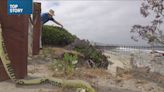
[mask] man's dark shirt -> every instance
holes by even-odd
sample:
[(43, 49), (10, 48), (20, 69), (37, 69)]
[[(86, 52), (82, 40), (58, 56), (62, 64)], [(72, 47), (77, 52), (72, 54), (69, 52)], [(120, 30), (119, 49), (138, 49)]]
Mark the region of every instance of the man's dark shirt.
[(41, 14), (41, 20), (42, 24), (44, 24), (49, 21), (49, 20), (54, 21), (54, 18), (49, 16), (49, 14), (48, 13), (45, 13)]

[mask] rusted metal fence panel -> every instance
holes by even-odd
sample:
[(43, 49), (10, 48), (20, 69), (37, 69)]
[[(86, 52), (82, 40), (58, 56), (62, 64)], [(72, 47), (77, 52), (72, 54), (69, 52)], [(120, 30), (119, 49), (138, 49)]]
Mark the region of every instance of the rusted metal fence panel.
[(39, 54), (40, 46), (40, 42), (41, 30), (40, 32), (41, 28), (41, 17), (40, 19), (41, 12), (41, 3), (35, 2), (33, 6), (33, 20), (35, 21), (36, 19), (36, 22), (33, 27), (33, 55), (35, 55)]
[[(28, 46), (28, 16), (26, 15), (7, 15), (7, 0), (1, 0), (0, 3), (0, 19), (2, 27), (3, 34), (7, 50), (8, 54), (12, 64), (12, 66), (14, 69), (15, 75), (16, 73), (16, 78), (25, 78), (23, 77), (27, 76), (27, 64)], [(0, 80), (5, 80), (9, 78), (7, 77), (3, 67), (1, 62), (0, 65)]]

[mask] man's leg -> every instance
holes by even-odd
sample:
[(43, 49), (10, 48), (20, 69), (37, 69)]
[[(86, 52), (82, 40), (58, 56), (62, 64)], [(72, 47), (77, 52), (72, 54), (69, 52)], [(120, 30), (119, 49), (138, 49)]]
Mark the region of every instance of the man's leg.
[(42, 33), (43, 29), (42, 25), (41, 25), (40, 38), (40, 49), (42, 49)]
[(30, 20), (29, 21), (28, 34), (28, 55), (31, 56), (32, 54), (33, 40), (33, 26)]

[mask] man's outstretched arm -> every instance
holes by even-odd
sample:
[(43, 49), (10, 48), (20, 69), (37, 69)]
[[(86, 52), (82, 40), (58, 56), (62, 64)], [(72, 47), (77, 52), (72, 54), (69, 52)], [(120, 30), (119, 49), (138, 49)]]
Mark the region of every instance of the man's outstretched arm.
[(53, 18), (53, 22), (59, 25), (63, 28), (63, 25), (54, 19)]

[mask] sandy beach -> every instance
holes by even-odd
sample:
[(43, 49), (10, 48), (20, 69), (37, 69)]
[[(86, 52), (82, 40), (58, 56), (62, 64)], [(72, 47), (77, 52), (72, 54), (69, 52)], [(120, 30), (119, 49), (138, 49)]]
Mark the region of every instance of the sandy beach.
[[(119, 67), (123, 69), (128, 70), (131, 68), (130, 63), (130, 56), (125, 54), (115, 53), (117, 52), (110, 52), (108, 51), (104, 53), (104, 54), (109, 57), (110, 55), (110, 58), (107, 58), (114, 64), (110, 65), (109, 64), (108, 70), (92, 69), (77, 69), (75, 72), (75, 76), (74, 74), (73, 79), (79, 79), (84, 80), (88, 82), (95, 88), (96, 92), (164, 92), (164, 88), (163, 86), (159, 86), (158, 83), (157, 83), (147, 80), (134, 77), (131, 73), (127, 73), (120, 75), (118, 75), (117, 67)], [(12, 82), (9, 80), (10, 81), (6, 81), (0, 82), (0, 92), (79, 92), (74, 89), (68, 89), (64, 88), (54, 87), (48, 84), (36, 85), (24, 86), (20, 86), (16, 85)], [(43, 55), (39, 55), (29, 59), (28, 70), (28, 78), (33, 77), (51, 77), (64, 78), (63, 76), (59, 75), (58, 76), (58, 72), (52, 71), (49, 70), (48, 65), (51, 64), (51, 59), (48, 57), (43, 60)]]

